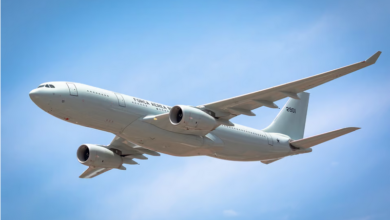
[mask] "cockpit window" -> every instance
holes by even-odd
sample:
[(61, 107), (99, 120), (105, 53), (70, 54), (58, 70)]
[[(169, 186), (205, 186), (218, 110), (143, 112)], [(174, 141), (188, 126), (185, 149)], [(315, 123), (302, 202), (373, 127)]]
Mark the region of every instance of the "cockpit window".
[(41, 85), (39, 86), (37, 87), (39, 88), (44, 87), (46, 85)]
[(49, 84), (50, 88), (56, 88), (54, 86), (50, 84), (50, 86)]
[(45, 87), (49, 88), (49, 85), (47, 84), (46, 83)]

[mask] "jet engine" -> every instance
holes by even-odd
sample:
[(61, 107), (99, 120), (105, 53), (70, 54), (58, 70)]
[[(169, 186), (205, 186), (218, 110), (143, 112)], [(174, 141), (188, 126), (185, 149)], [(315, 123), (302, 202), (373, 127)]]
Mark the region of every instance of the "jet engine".
[(99, 146), (90, 144), (84, 144), (79, 147), (77, 151), (77, 157), (79, 162), (84, 165), (89, 166), (99, 167), (106, 168), (119, 168), (123, 165), (123, 160), (121, 156), (108, 149), (104, 147)]
[(174, 125), (186, 130), (205, 130), (210, 131), (214, 129), (218, 124), (215, 118), (203, 111), (199, 109), (193, 107), (181, 105), (177, 105), (179, 106), (175, 106), (171, 109), (169, 114), (170, 122)]

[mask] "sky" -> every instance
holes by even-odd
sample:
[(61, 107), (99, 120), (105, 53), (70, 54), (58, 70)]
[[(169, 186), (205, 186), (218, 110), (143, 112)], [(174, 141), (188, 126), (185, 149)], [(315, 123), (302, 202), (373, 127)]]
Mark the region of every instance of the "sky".
[[(390, 131), (390, 28), (390, 2), (385, 0), (291, 1), (148, 1), (2, 0), (1, 108), (1, 219), (135, 219), (139, 220), (160, 219), (234, 219), (327, 220), (373, 220), (390, 219), (389, 135)], [(314, 147), (312, 153), (289, 157), (268, 165), (257, 162), (234, 162), (205, 157), (176, 157), (164, 155), (139, 161), (140, 165), (128, 166), (126, 171), (114, 170), (92, 179), (78, 179), (79, 175), (87, 168), (76, 160), (76, 149), (84, 143), (109, 144), (115, 135), (64, 122), (42, 111), (29, 98), (29, 92), (41, 83), (51, 81), (69, 81), (82, 83), (172, 106), (180, 104), (196, 106), (275, 86), (364, 60), (379, 50), (383, 52), (376, 64), (308, 91), (311, 93), (305, 133), (306, 137), (345, 127), (362, 127), (358, 131)], [(255, 109), (256, 117), (241, 116), (234, 118), (232, 122), (262, 130), (273, 121), (279, 110), (265, 108)], [(275, 103), (282, 107), (287, 99)]]

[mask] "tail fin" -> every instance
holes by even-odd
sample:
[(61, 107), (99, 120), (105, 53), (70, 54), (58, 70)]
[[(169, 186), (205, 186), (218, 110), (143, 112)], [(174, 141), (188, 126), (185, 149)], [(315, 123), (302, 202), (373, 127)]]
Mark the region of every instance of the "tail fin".
[(309, 98), (310, 93), (302, 92), (298, 94), (299, 99), (290, 98), (274, 120), (267, 128), (263, 129), (264, 132), (281, 133), (287, 135), (292, 139), (297, 140), (303, 138), (304, 134)]

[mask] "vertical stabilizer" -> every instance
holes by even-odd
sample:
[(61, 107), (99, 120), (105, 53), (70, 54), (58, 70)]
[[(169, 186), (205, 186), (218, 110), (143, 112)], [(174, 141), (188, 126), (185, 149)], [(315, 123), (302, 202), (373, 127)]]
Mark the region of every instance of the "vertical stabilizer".
[(292, 139), (297, 140), (303, 138), (304, 134), (309, 98), (310, 93), (302, 92), (297, 94), (299, 99), (290, 98), (274, 120), (267, 128), (262, 130), (266, 132), (277, 133), (281, 133), (287, 135)]

